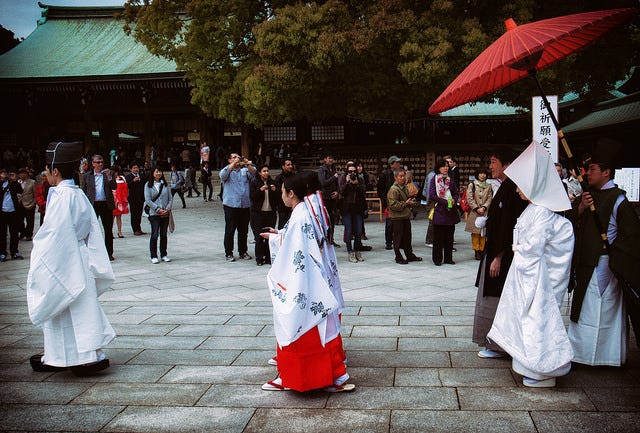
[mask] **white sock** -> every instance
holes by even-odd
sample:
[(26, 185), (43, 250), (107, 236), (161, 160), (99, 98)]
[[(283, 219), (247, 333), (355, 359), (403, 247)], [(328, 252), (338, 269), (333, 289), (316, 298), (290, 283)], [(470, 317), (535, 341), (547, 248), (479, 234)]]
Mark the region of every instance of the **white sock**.
[(347, 382), (347, 381), (350, 377), (348, 373), (344, 373), (346, 374), (340, 376), (340, 377), (334, 379), (334, 385), (340, 386)]

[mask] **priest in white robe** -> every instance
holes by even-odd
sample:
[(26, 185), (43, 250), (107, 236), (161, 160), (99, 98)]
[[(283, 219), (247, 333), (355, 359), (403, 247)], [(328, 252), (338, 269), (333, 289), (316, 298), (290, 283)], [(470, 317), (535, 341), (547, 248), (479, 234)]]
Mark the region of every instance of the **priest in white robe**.
[(350, 378), (346, 371), (345, 359), (340, 332), (340, 315), (344, 307), (337, 267), (337, 262), (333, 248), (328, 242), (328, 219), (319, 194), (307, 195), (308, 185), (307, 177), (302, 173), (285, 180), (282, 190), (284, 203), (293, 209), (290, 219), (281, 231), (262, 234), (269, 239), (273, 265), (267, 278), (274, 311), (274, 327), (277, 343), (277, 365), (280, 377), (263, 385), (262, 389), (271, 391), (291, 389), (301, 391), (322, 388), (330, 392), (350, 391), (356, 387), (345, 382)]
[[(573, 263), (576, 280), (571, 309), (569, 336), (575, 352), (574, 362), (589, 365), (622, 366), (627, 360), (629, 330), (627, 322), (627, 313), (621, 286), (612, 269), (620, 276), (633, 284), (640, 284), (638, 265), (640, 261), (640, 222), (624, 191), (617, 187), (614, 182), (617, 155), (621, 145), (608, 139), (600, 139), (592, 155), (587, 170), (588, 191), (584, 191), (580, 199), (575, 201), (567, 217), (573, 222), (576, 234), (576, 250)], [(591, 205), (595, 205), (595, 213), (606, 233), (610, 248), (606, 249), (593, 215), (589, 209)]]
[(34, 238), (30, 267), (27, 280), (27, 296), (30, 319), (36, 325), (42, 328), (44, 336), (44, 354), (31, 357), (32, 368), (37, 371), (56, 371), (70, 368), (74, 374), (81, 376), (92, 374), (108, 367), (110, 363), (101, 349), (116, 336), (97, 298), (114, 283), (114, 274), (106, 251), (98, 222), (92, 207), (85, 194), (74, 183), (72, 178), (82, 152), (82, 143), (70, 143), (51, 143), (46, 154), (47, 159), (46, 174), (51, 185), (47, 201), (47, 214), (43, 224)]
[(513, 371), (523, 376), (523, 385), (530, 387), (555, 387), (555, 378), (567, 374), (570, 370), (573, 351), (561, 315), (561, 304), (568, 287), (574, 243), (573, 229), (570, 221), (554, 212), (570, 209), (571, 205), (548, 151), (535, 141), (504, 171), (518, 187), (517, 191), (523, 200), (529, 200), (529, 204), (518, 218), (514, 230), (513, 244), (514, 258), (509, 270), (493, 324), (487, 337), (511, 355)]

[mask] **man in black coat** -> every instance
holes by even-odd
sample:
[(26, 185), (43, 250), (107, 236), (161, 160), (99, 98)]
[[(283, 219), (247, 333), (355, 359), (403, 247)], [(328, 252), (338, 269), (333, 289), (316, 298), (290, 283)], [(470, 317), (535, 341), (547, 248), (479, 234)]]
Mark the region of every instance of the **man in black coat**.
[(493, 178), (501, 180), (501, 184), (493, 198), (487, 215), (486, 230), (487, 236), (484, 253), (480, 263), (476, 283), (478, 290), (475, 310), (472, 342), (485, 347), (477, 355), (482, 358), (492, 358), (505, 357), (506, 353), (497, 345), (486, 338), (492, 324), (509, 268), (513, 259), (513, 230), (518, 218), (529, 203), (519, 197), (515, 183), (504, 174), (504, 170), (508, 167), (516, 156), (509, 148), (500, 148), (492, 153), (489, 167)]
[(128, 187), (128, 198), (130, 210), (131, 226), (135, 236), (146, 234), (141, 230), (141, 224), (142, 212), (144, 204), (144, 190), (145, 180), (140, 172), (140, 165), (135, 161), (130, 167), (131, 172), (125, 177)]
[(340, 175), (337, 171), (334, 165), (334, 159), (331, 154), (327, 154), (324, 158), (324, 164), (319, 167), (318, 172), (318, 179), (321, 185), (322, 197), (328, 214), (330, 218), (331, 225), (329, 233), (329, 241), (336, 247), (340, 247), (340, 245), (334, 242), (335, 221), (338, 216), (337, 213), (338, 211), (337, 206), (339, 194), (339, 185), (338, 180)]
[(4, 169), (0, 169), (0, 262), (5, 262), (7, 259), (6, 243), (8, 230), (10, 240), (9, 245), (9, 251), (13, 259), (24, 259), (18, 250), (19, 238), (19, 232), (21, 224), (19, 201), (18, 195), (23, 192), (22, 187), (17, 181), (15, 173), (9, 173)]
[(94, 208), (97, 217), (101, 220), (104, 230), (105, 244), (110, 260), (114, 260), (113, 253), (113, 236), (112, 232), (113, 222), (113, 211), (115, 207), (114, 197), (112, 192), (116, 187), (115, 180), (110, 180), (106, 172), (103, 171), (104, 159), (101, 155), (92, 155), (92, 164), (93, 170), (84, 174), (83, 190)]

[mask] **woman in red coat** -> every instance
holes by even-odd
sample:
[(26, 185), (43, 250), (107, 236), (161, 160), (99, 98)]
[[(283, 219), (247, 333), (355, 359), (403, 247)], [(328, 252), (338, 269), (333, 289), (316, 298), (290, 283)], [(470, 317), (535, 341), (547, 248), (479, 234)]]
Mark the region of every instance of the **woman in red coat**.
[(117, 225), (118, 235), (119, 238), (123, 238), (122, 229), (122, 220), (121, 215), (129, 213), (128, 202), (128, 186), (124, 176), (122, 176), (120, 167), (113, 167), (112, 175), (116, 182), (116, 188), (113, 192), (115, 206), (113, 213)]

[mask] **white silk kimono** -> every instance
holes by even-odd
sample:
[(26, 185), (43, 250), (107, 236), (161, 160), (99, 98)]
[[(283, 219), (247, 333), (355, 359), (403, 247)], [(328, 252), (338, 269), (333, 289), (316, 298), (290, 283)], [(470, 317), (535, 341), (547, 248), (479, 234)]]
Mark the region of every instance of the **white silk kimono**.
[(42, 328), (44, 335), (44, 364), (63, 367), (96, 362), (101, 355), (101, 349), (115, 337), (115, 333), (98, 301), (98, 297), (110, 287), (114, 280), (114, 276), (94, 210), (84, 193), (68, 179), (50, 189), (47, 204), (47, 214), (43, 224), (34, 237), (27, 283), (27, 296), (30, 320)]
[(574, 242), (573, 228), (570, 221), (544, 207), (530, 203), (518, 219), (514, 231), (514, 259), (509, 270), (493, 324), (488, 337), (513, 357), (513, 370), (522, 375), (533, 379), (541, 380), (569, 373), (573, 352), (572, 347), (562, 320), (560, 308), (568, 286)]
[(340, 322), (339, 315), (344, 307), (334, 248), (326, 242), (327, 225), (321, 198), (316, 194), (307, 197), (304, 201), (295, 206), (288, 222), (278, 235), (273, 235), (269, 237), (273, 265), (268, 274), (267, 278), (274, 311), (274, 328), (277, 341), (280, 347), (287, 346), (317, 326), (322, 345), (336, 338), (340, 332)]

